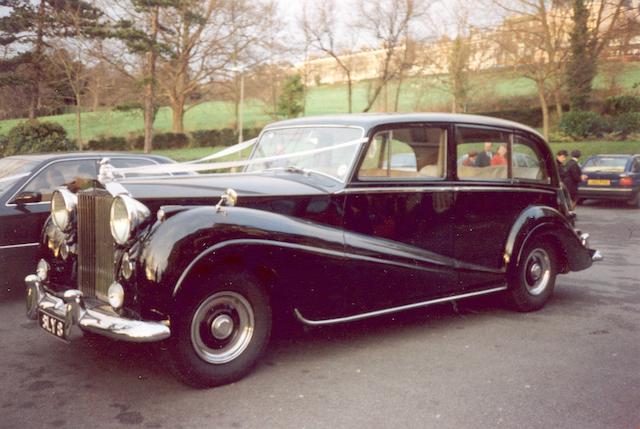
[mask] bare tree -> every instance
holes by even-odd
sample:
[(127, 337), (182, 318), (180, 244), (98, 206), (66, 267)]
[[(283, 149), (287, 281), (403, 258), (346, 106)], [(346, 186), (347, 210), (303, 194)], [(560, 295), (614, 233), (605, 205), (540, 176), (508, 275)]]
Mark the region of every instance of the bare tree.
[(298, 22), (305, 36), (306, 42), (311, 48), (329, 56), (334, 59), (339, 69), (343, 71), (347, 82), (348, 102), (348, 112), (351, 113), (353, 108), (353, 80), (352, 76), (354, 66), (353, 55), (357, 42), (357, 28), (351, 27), (348, 32), (348, 37), (344, 32), (340, 36), (340, 21), (338, 17), (338, 10), (334, 0), (323, 0), (315, 3), (311, 10), (307, 10), (307, 3), (305, 3), (302, 19)]
[(562, 110), (560, 94), (568, 50), (567, 44), (571, 9), (564, 7), (553, 7), (556, 2), (541, 0), (494, 0), (494, 4), (498, 6), (509, 15), (494, 35), (508, 64), (512, 65), (522, 76), (531, 80), (535, 83), (543, 118), (543, 136), (548, 139), (550, 126), (549, 107), (552, 97), (555, 101), (556, 110), (560, 116)]
[(379, 62), (377, 77), (372, 83), (368, 97), (368, 102), (363, 112), (369, 111), (381, 93), (387, 86), (389, 82), (395, 79), (412, 66), (412, 56), (407, 54), (410, 45), (409, 41), (412, 33), (412, 24), (426, 12), (427, 3), (416, 0), (360, 0), (358, 4), (359, 13), (363, 30), (367, 32), (369, 37), (377, 41), (381, 47), (382, 53)]

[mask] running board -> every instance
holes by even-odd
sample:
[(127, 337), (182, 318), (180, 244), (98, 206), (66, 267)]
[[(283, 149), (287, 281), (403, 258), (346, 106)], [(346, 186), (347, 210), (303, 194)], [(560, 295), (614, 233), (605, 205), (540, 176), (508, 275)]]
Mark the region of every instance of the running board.
[(445, 297), (427, 301), (379, 310), (346, 317), (323, 320), (310, 320), (305, 318), (298, 309), (294, 309), (294, 314), (299, 321), (307, 325), (316, 326), (329, 325), (356, 321), (360, 320), (399, 312), (428, 306), (441, 303), (479, 296), (506, 290), (507, 285), (500, 287), (457, 295)]

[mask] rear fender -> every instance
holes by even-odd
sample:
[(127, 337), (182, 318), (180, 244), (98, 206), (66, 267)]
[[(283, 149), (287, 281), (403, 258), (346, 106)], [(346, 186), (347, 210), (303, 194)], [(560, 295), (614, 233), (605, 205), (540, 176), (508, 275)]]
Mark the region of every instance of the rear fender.
[(583, 246), (580, 238), (568, 219), (558, 211), (550, 207), (544, 206), (533, 206), (526, 209), (522, 212), (514, 223), (507, 240), (504, 256), (508, 272), (512, 272), (514, 268), (518, 266), (523, 256), (523, 250), (529, 241), (539, 237), (544, 237), (552, 243), (558, 252), (559, 272), (579, 271), (588, 268), (592, 263), (590, 254), (587, 248)]

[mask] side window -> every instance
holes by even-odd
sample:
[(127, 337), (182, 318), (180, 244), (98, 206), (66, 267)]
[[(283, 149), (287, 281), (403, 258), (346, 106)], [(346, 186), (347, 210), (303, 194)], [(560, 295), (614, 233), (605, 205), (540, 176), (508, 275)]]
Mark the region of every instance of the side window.
[(510, 133), (496, 130), (459, 127), (457, 131), (457, 175), (459, 179), (470, 180), (508, 180), (508, 166), (511, 156), (509, 149)]
[(89, 185), (96, 176), (96, 160), (79, 160), (77, 161), (64, 161), (54, 163), (48, 166), (36, 175), (27, 185), (23, 190), (29, 192), (39, 192), (42, 196), (42, 201), (50, 201), (53, 191), (60, 186), (67, 185), (71, 190), (75, 192)]
[[(144, 166), (152, 165), (156, 165), (156, 163), (148, 159), (134, 158), (112, 158), (109, 163), (116, 168), (128, 168)], [(138, 173), (129, 173), (125, 176), (130, 177), (136, 177), (149, 176), (152, 174)], [(154, 173), (153, 176), (165, 176), (170, 175), (167, 173)]]
[(513, 178), (540, 181), (548, 181), (549, 177), (547, 169), (544, 161), (544, 157), (540, 154), (538, 146), (531, 140), (522, 136), (515, 136), (513, 145), (512, 164), (512, 172)]
[(636, 158), (636, 159), (633, 160), (632, 169), (632, 173), (639, 173), (640, 171), (640, 160)]
[(374, 135), (358, 173), (358, 178), (362, 180), (391, 179), (397, 180), (408, 179), (436, 179), (445, 177), (446, 135), (446, 129), (437, 127), (406, 127), (381, 131)]

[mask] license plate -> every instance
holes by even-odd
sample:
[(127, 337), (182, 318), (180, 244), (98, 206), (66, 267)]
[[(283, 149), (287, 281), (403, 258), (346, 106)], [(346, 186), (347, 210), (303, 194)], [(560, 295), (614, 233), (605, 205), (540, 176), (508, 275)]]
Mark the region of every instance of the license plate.
[(65, 334), (66, 331), (65, 326), (65, 321), (62, 319), (48, 313), (42, 310), (40, 310), (38, 314), (38, 318), (40, 327), (49, 333), (62, 340), (67, 341), (68, 340)]
[(591, 186), (610, 186), (610, 180), (606, 179), (589, 179), (587, 183)]

